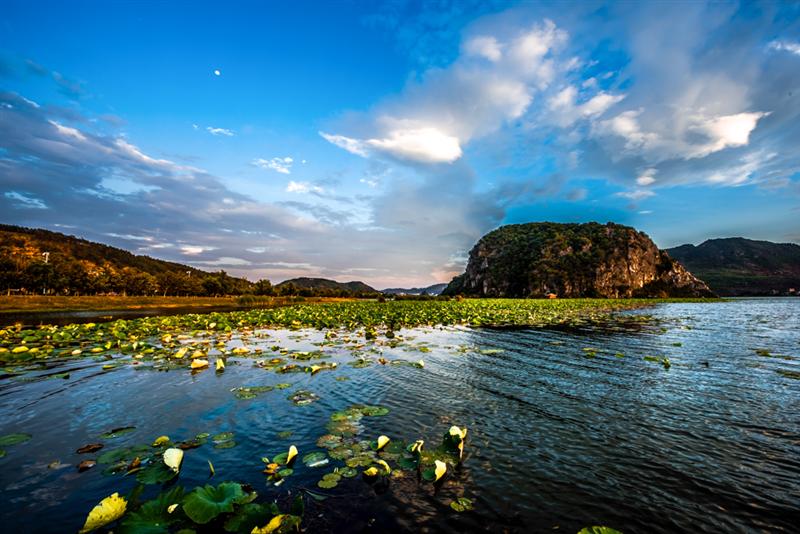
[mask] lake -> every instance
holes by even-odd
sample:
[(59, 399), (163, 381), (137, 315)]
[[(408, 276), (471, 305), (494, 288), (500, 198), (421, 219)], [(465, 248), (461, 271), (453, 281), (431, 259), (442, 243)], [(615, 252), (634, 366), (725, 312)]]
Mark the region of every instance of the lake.
[[(137, 484), (137, 474), (107, 473), (114, 462), (99, 462), (103, 454), (139, 445), (150, 446), (158, 436), (168, 435), (174, 443), (195, 441), (185, 454), (179, 475), (165, 485), (187, 488), (229, 480), (252, 485), (261, 503), (276, 500), (283, 509), (300, 493), (305, 501), (303, 528), (310, 532), (459, 532), (481, 530), (516, 532), (575, 532), (589, 525), (606, 525), (627, 533), (710, 532), (797, 532), (800, 512), (800, 298), (660, 304), (646, 311), (654, 321), (576, 328), (418, 328), (397, 330), (394, 339), (367, 340), (338, 330), (335, 337), (311, 329), (232, 332), (226, 348), (248, 346), (248, 353), (229, 357), (223, 373), (212, 368), (193, 373), (184, 367), (121, 364), (104, 369), (110, 361), (103, 357), (54, 362), (48, 369), (0, 379), (0, 434), (29, 433), (29, 441), (2, 447), (6, 455), (0, 459), (0, 519), (6, 532), (78, 531), (91, 508), (110, 493), (129, 494)], [(342, 476), (331, 489), (317, 485), (324, 475), (347, 465), (342, 457), (314, 467), (298, 461), (278, 486), (264, 474), (263, 456), (271, 459), (295, 444), (301, 457), (315, 451), (331, 453), (317, 441), (334, 433), (331, 416), (359, 404), (389, 409), (385, 414), (354, 419), (354, 440), (374, 440), (381, 435), (410, 444), (420, 438), (432, 449), (453, 424), (469, 429), (462, 464), (449, 469), (439, 485), (418, 481), (413, 469), (369, 483), (360, 476)], [(339, 365), (313, 373), (274, 372), (294, 363)], [(456, 513), (449, 504), (460, 497), (470, 498), (475, 509)], [(144, 487), (142, 499), (155, 497), (162, 488), (153, 483)], [(75, 450), (93, 442), (105, 445), (100, 451), (80, 454)], [(75, 465), (85, 459), (99, 460), (97, 466), (80, 473)], [(124, 427), (136, 427), (105, 438), (104, 433)], [(394, 471), (397, 454), (386, 456)], [(202, 341), (194, 332), (183, 342)], [(209, 480), (209, 460), (216, 474)]]

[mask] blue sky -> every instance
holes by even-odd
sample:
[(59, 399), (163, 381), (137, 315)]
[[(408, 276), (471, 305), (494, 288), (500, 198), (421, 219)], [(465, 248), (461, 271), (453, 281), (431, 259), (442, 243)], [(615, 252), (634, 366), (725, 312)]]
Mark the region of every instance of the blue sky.
[(727, 235), (800, 243), (800, 5), (788, 3), (691, 3), (325, 2), (231, 2), (226, 5), (197, 2), (22, 2), (5, 2), (0, 33), (0, 222), (58, 230), (161, 258), (273, 281), (299, 276), (360, 279), (378, 287), (419, 285), (445, 281), (462, 270), (468, 250), (482, 234), (502, 224), (535, 221), (615, 221), (644, 230), (663, 248)]

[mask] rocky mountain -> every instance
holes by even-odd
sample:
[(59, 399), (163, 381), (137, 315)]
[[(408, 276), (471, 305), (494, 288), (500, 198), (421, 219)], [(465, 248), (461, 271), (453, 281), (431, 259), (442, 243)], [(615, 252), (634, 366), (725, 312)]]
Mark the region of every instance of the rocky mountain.
[(800, 245), (789, 243), (776, 243), (735, 237), (708, 240), (697, 246), (690, 244), (683, 245), (666, 250), (670, 256), (678, 260), (695, 274), (707, 282), (712, 290), (723, 296), (750, 296), (800, 293)]
[(427, 295), (436, 296), (442, 293), (442, 291), (449, 285), (446, 283), (439, 284), (434, 284), (428, 287), (416, 288), (389, 288), (381, 290), (382, 293), (396, 295)]
[(340, 282), (322, 278), (299, 277), (299, 278), (290, 279), (282, 282), (275, 287), (279, 289), (291, 285), (299, 289), (326, 290), (340, 291), (358, 294), (371, 293), (378, 293), (378, 291), (370, 286), (360, 281)]
[(587, 297), (625, 298), (630, 297), (710, 297), (715, 296), (705, 283), (694, 276), (666, 252), (659, 249), (647, 235), (632, 228), (612, 223), (561, 224), (545, 222), (503, 226), (485, 235), (471, 250), (465, 273), (453, 279), (442, 294), (490, 297), (543, 297), (550, 293), (566, 298)]

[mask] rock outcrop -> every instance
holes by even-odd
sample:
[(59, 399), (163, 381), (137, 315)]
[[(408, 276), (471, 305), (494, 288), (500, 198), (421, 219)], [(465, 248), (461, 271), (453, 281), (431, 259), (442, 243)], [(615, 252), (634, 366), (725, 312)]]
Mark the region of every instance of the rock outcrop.
[(566, 298), (589, 297), (617, 298), (640, 297), (715, 297), (705, 283), (694, 276), (664, 251), (660, 250), (647, 235), (632, 228), (612, 223), (561, 224), (553, 223), (529, 223), (505, 226), (484, 235), (471, 251), (465, 273), (453, 279), (442, 294), (490, 297), (526, 297), (537, 298), (552, 294)]

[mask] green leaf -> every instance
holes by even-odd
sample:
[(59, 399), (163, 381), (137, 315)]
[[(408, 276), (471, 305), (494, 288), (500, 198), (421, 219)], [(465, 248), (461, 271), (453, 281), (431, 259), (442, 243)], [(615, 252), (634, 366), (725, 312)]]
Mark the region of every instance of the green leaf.
[(302, 461), (306, 466), (311, 466), (318, 463), (323, 462), (326, 458), (326, 454), (320, 451), (316, 451), (307, 454), (303, 456)]
[(170, 490), (162, 493), (156, 498), (143, 504), (139, 510), (125, 515), (118, 531), (122, 534), (161, 534), (169, 532), (169, 526), (179, 520), (181, 516), (176, 509), (171, 515), (168, 511), (169, 506), (178, 503), (183, 499), (184, 491), (182, 487), (176, 486)]
[(173, 479), (178, 474), (163, 463), (163, 462), (154, 460), (138, 472), (136, 476), (137, 481), (146, 484), (163, 484)]
[(223, 513), (232, 512), (235, 504), (242, 502), (248, 498), (239, 483), (225, 482), (216, 487), (209, 485), (197, 488), (186, 497), (183, 502), (183, 508), (186, 515), (196, 523), (205, 524)]
[(10, 434), (0, 437), (0, 446), (11, 446), (26, 442), (32, 438), (31, 434), (21, 433), (13, 433), (15, 434)]
[(462, 512), (474, 509), (473, 503), (471, 499), (463, 497), (451, 502), (450, 505), (451, 509), (457, 512)]
[(577, 534), (622, 534), (621, 532), (609, 527), (601, 526), (593, 526), (589, 527), (586, 527), (580, 530)]
[(245, 504), (237, 509), (234, 515), (227, 519), (224, 525), (224, 529), (228, 532), (250, 533), (254, 528), (267, 523), (273, 516), (279, 514), (276, 504), (267, 505), (251, 503)]

